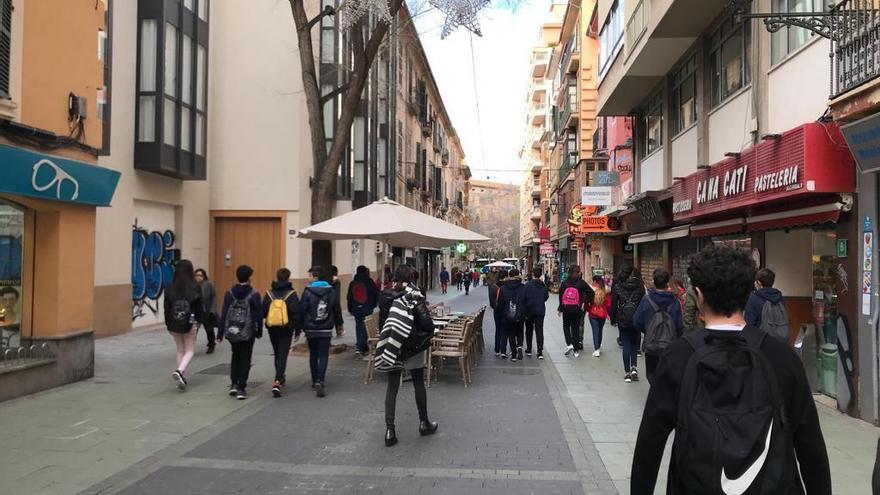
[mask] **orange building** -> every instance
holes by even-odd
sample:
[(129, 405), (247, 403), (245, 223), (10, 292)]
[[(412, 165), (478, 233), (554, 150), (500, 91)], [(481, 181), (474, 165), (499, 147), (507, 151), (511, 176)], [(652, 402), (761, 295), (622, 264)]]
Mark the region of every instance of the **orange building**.
[(106, 4), (104, 0), (1, 0), (0, 5), (0, 401), (94, 375), (93, 303), (95, 254), (95, 208), (110, 205), (120, 174), (95, 165), (104, 143), (106, 40)]

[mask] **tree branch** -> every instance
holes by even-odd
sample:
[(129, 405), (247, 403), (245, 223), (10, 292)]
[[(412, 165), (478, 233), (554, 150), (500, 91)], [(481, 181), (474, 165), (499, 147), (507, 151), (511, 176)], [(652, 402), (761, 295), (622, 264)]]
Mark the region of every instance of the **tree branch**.
[(333, 7), (328, 5), (315, 17), (307, 22), (302, 29), (309, 30), (315, 25), (320, 22), (322, 18), (335, 15), (336, 11)]
[(322, 105), (348, 90), (351, 84), (347, 83), (343, 85), (326, 94), (321, 97), (321, 103)]

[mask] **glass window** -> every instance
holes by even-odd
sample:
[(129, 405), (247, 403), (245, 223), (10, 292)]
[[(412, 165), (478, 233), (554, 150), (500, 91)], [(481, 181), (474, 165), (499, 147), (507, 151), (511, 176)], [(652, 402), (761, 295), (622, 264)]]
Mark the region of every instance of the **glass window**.
[(623, 0), (620, 0), (612, 6), (607, 19), (600, 32), (599, 61), (599, 70), (600, 78), (606, 72), (611, 62), (618, 52), (622, 45), (622, 41), (625, 30), (625, 24), (624, 20), (625, 10)]
[(195, 10), (194, 9), (194, 0), (184, 0), (183, 3), (185, 7), (191, 11)]
[(141, 95), (138, 100), (139, 104), (138, 135), (138, 142), (156, 142), (156, 96), (145, 96)]
[(696, 58), (694, 54), (673, 74), (672, 105), (674, 134), (681, 132), (696, 121)]
[(165, 77), (164, 81), (165, 85), (165, 93), (172, 97), (177, 96), (177, 31), (176, 27), (169, 23), (166, 23), (165, 38), (165, 66)]
[(644, 112), (645, 138), (643, 144), (644, 154), (647, 156), (663, 146), (663, 93), (660, 91), (651, 97)]
[(193, 82), (193, 42), (192, 38), (184, 34), (182, 37), (183, 46), (182, 47), (182, 100), (185, 104), (192, 104)]
[[(818, 388), (820, 392), (831, 397), (837, 397), (838, 343), (839, 328), (842, 324), (838, 320), (838, 295), (844, 285), (839, 279), (838, 268), (840, 261), (837, 257), (837, 234), (830, 230), (812, 231), (812, 286), (816, 349), (812, 355), (817, 356), (816, 369), (818, 376)], [(806, 372), (810, 373), (810, 363), (805, 363)]]
[(176, 146), (176, 129), (177, 131), (176, 122), (177, 122), (176, 115), (176, 106), (174, 101), (168, 98), (164, 98), (164, 125), (163, 127), (164, 143), (172, 146)]
[[(796, 27), (787, 27), (771, 34), (771, 64), (775, 64), (783, 60), (786, 56), (795, 51), (812, 38), (813, 33), (805, 29)], [(772, 12), (818, 12), (827, 10), (827, 2), (820, 0), (772, 0)]]
[(205, 156), (205, 117), (201, 114), (197, 114), (196, 121), (196, 154), (200, 156)]
[(199, 111), (204, 111), (206, 107), (206, 79), (207, 75), (206, 58), (206, 50), (203, 46), (199, 45), (197, 49), (197, 79), (196, 83), (197, 87), (197, 107)]
[(157, 21), (153, 19), (146, 19), (141, 22), (140, 72), (140, 76), (139, 80), (140, 90), (147, 92), (156, 91), (157, 51), (158, 34), (157, 25)]
[(191, 133), (192, 127), (192, 121), (191, 110), (185, 106), (181, 108), (181, 139), (180, 137), (181, 142), (180, 146), (183, 151), (192, 151), (192, 137)]
[(24, 237), (24, 213), (21, 209), (0, 200), (0, 352), (9, 348), (18, 348), (21, 344), (21, 322), (22, 314)]
[(751, 44), (750, 35), (750, 23), (748, 22), (731, 27), (728, 19), (712, 36), (712, 46), (710, 56), (710, 65), (712, 84), (712, 103), (714, 107), (748, 84), (750, 75), (749, 64), (750, 64), (749, 53)]
[(208, 4), (209, 0), (198, 0), (198, 16), (202, 21), (207, 21), (208, 9)]

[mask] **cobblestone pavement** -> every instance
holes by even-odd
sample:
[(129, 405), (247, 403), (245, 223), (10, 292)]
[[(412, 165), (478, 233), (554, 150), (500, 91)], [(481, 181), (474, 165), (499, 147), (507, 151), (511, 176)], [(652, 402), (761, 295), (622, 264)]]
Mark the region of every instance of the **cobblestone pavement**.
[[(0, 404), (0, 478), (4, 494), (277, 493), (304, 494), (328, 493), (562, 493), (583, 494), (627, 493), (630, 460), (648, 383), (623, 384), (615, 330), (607, 326), (602, 358), (565, 358), (560, 326), (551, 298), (546, 326), (546, 359), (510, 363), (487, 352), (474, 373), (474, 385), (464, 389), (452, 363), (428, 392), (430, 416), (441, 424), (436, 436), (419, 437), (411, 385), (406, 382), (399, 393), (397, 421), (400, 443), (391, 449), (382, 445), (385, 377), (380, 374), (372, 384), (363, 385), (365, 363), (353, 360), (351, 352), (331, 358), (326, 399), (317, 399), (309, 389), (307, 358), (290, 357), (288, 391), (282, 399), (271, 399), (267, 385), (272, 378), (271, 348), (266, 338), (256, 344), (249, 400), (237, 402), (226, 395), (229, 346), (221, 345), (215, 355), (204, 355), (201, 347), (190, 371), (190, 389), (185, 393), (176, 392), (168, 372), (173, 368), (173, 345), (164, 330), (141, 331), (96, 342), (96, 375), (93, 379)], [(831, 456), (836, 493), (866, 494), (879, 430), (819, 405), (823, 427)], [(486, 302), (486, 289), (480, 286), (467, 297), (454, 291), (444, 296), (430, 294), (431, 301), (449, 300), (455, 310), (473, 310)], [(491, 342), (494, 330), (490, 313), (485, 321), (486, 343)], [(341, 342), (353, 343), (353, 324)]]

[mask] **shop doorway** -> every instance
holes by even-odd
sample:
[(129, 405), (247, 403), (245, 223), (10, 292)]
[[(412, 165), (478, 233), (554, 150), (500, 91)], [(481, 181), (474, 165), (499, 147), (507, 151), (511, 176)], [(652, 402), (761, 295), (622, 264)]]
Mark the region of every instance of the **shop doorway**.
[(239, 265), (246, 264), (254, 268), (253, 284), (256, 289), (262, 291), (269, 288), (276, 272), (284, 263), (283, 249), (284, 245), (282, 219), (278, 217), (225, 217), (215, 216), (213, 226), (212, 252), (211, 257), (212, 271), (211, 275), (219, 292), (224, 292), (236, 282), (235, 271)]

